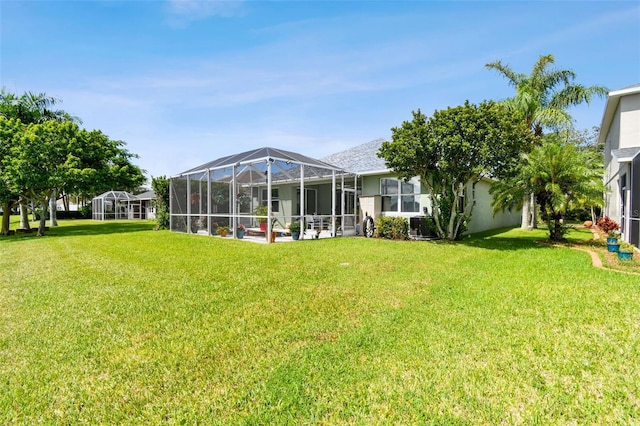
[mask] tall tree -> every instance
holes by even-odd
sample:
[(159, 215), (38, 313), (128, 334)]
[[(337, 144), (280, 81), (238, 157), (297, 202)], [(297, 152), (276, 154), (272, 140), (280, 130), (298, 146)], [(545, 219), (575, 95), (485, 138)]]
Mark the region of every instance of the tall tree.
[(156, 229), (169, 229), (170, 225), (170, 215), (169, 208), (170, 198), (169, 200), (170, 182), (166, 176), (161, 176), (159, 177), (152, 177), (151, 185), (156, 197), (154, 201), (156, 209), (156, 218), (157, 222)]
[(10, 185), (7, 169), (8, 162), (11, 157), (11, 150), (16, 142), (17, 137), (25, 131), (26, 127), (21, 121), (14, 119), (7, 119), (3, 116), (0, 116), (0, 202), (3, 212), (0, 234), (5, 235), (9, 234), (10, 217), (10, 213), (13, 207), (18, 203), (21, 191)]
[(544, 137), (542, 144), (523, 157), (524, 161), (517, 174), (495, 183), (491, 190), (494, 197), (492, 204), (495, 212), (508, 208), (520, 207), (525, 194), (531, 193), (535, 195), (540, 205), (543, 218), (546, 222), (549, 230), (549, 238), (553, 241), (562, 241), (565, 231), (563, 224), (566, 213), (573, 205), (600, 198), (604, 189), (602, 179), (602, 167), (594, 161), (593, 157), (584, 151), (579, 150), (577, 146), (560, 138), (558, 134), (552, 134)]
[[(487, 68), (495, 70), (502, 74), (515, 89), (515, 95), (504, 102), (507, 107), (522, 114), (523, 119), (534, 135), (539, 137), (543, 135), (545, 129), (558, 129), (571, 127), (572, 119), (567, 108), (583, 103), (589, 103), (594, 96), (606, 96), (608, 90), (601, 86), (586, 86), (574, 83), (576, 75), (571, 69), (556, 69), (550, 68), (555, 62), (554, 55), (541, 55), (535, 63), (529, 74), (517, 73), (510, 66), (498, 61), (486, 64)], [(535, 202), (530, 194), (526, 194), (527, 199), (523, 203), (522, 229), (529, 229), (536, 225), (535, 211)]]
[[(17, 119), (25, 125), (43, 123), (49, 121), (82, 123), (80, 119), (72, 116), (63, 110), (52, 109), (60, 100), (42, 93), (37, 94), (30, 92), (26, 92), (20, 96), (14, 94), (7, 91), (3, 88), (0, 92), (0, 115), (8, 119)], [(18, 199), (20, 206), (21, 220), (20, 227), (28, 230), (29, 224), (27, 206), (28, 200), (24, 195), (20, 195)], [(8, 217), (4, 217), (9, 215), (10, 211), (4, 211), (3, 214), (3, 221), (9, 221)], [(55, 222), (55, 210), (51, 209), (51, 216), (52, 222)], [(2, 232), (6, 232), (3, 228)]]
[[(475, 202), (475, 185), (484, 177), (501, 177), (512, 170), (523, 142), (534, 138), (519, 116), (508, 111), (502, 105), (491, 102), (474, 105), (467, 102), (463, 106), (437, 111), (428, 119), (419, 110), (413, 113), (413, 121), (406, 121), (399, 127), (392, 129), (392, 141), (383, 143), (378, 155), (385, 160), (386, 165), (403, 179), (410, 179), (418, 175), (430, 195), (435, 225), (439, 236), (448, 239), (460, 239), (466, 223), (471, 218)], [(462, 207), (459, 202), (463, 196), (465, 201)]]
[[(75, 123), (51, 121), (38, 124), (27, 125), (12, 137), (13, 143), (3, 161), (3, 177), (10, 192), (24, 195), (42, 207), (43, 213), (41, 217), (38, 235), (43, 235), (49, 198), (53, 192), (66, 188), (79, 192), (117, 187), (132, 189), (144, 182), (142, 171), (128, 160), (135, 156), (123, 148), (124, 143), (120, 141), (113, 141), (99, 131), (88, 131), (80, 129)], [(3, 117), (0, 122), (6, 121)]]

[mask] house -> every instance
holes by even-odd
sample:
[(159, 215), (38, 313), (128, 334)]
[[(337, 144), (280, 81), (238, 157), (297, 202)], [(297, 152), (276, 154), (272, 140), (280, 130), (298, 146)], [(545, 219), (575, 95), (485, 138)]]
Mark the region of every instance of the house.
[(607, 189), (603, 213), (620, 224), (622, 239), (640, 248), (640, 83), (626, 88), (610, 92), (608, 96), (598, 138), (598, 143), (604, 143), (605, 161), (605, 174), (604, 181)]
[[(273, 148), (261, 148), (230, 156), (226, 156), (185, 171), (170, 179), (170, 198), (171, 230), (181, 232), (214, 235), (219, 226), (229, 227), (233, 233), (241, 224), (250, 235), (269, 235), (273, 232), (285, 233), (289, 224), (302, 220), (307, 237), (330, 237), (342, 235), (355, 235), (367, 212), (374, 218), (384, 215), (402, 216), (410, 219), (414, 234), (426, 236), (425, 221), (431, 210), (430, 198), (417, 177), (407, 182), (400, 180), (377, 155), (383, 140), (378, 139), (317, 160), (300, 154)], [(489, 189), (492, 181), (484, 178), (475, 187), (475, 207), (468, 232), (475, 232), (520, 224), (520, 212), (505, 212), (493, 214)]]
[(156, 219), (156, 212), (154, 202), (156, 198), (156, 195), (153, 190), (151, 190), (135, 195), (140, 200), (141, 204), (141, 219), (147, 219), (152, 220)]
[(120, 220), (124, 219), (128, 220), (137, 219), (155, 219), (155, 208), (152, 201), (156, 198), (153, 191), (148, 191), (138, 195), (134, 195), (125, 191), (115, 191), (111, 190), (97, 196), (92, 199), (92, 218), (95, 220), (104, 220), (115, 219)]
[[(432, 211), (430, 199), (425, 189), (421, 184), (418, 176), (407, 182), (400, 180), (392, 171), (387, 168), (383, 159), (379, 158), (377, 154), (384, 140), (378, 139), (323, 158), (322, 160), (357, 174), (359, 178), (359, 190), (360, 222), (366, 213), (375, 218), (382, 216), (401, 216), (410, 219), (412, 231), (419, 234), (422, 230), (416, 226), (420, 218), (429, 217)], [(475, 205), (467, 232), (472, 233), (503, 227), (519, 225), (521, 218), (521, 211), (507, 211), (494, 214), (491, 204), (492, 197), (489, 193), (492, 181), (486, 177), (476, 184), (475, 193)]]

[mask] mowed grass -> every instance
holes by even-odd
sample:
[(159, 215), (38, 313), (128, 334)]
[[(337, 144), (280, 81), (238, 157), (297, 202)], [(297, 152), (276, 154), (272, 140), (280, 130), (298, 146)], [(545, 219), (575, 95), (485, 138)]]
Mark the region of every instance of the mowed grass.
[[(43, 238), (27, 235), (0, 238), (0, 422), (4, 424), (411, 424), (624, 424), (640, 422), (640, 277), (593, 268), (587, 253), (533, 243), (546, 237), (544, 231), (507, 230), (475, 236), (462, 243), (402, 242), (359, 238), (307, 241), (267, 246), (225, 239), (152, 231), (153, 223), (62, 221)], [(585, 240), (589, 231), (572, 231), (568, 238)]]

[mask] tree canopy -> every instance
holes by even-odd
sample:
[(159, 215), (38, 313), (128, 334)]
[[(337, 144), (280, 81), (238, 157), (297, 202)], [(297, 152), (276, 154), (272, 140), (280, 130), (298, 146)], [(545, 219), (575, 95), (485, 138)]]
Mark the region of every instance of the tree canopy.
[(492, 204), (495, 211), (521, 206), (524, 194), (534, 193), (542, 211), (542, 217), (548, 225), (550, 240), (555, 241), (562, 241), (565, 230), (563, 220), (570, 207), (601, 199), (604, 188), (602, 178), (602, 166), (589, 152), (579, 149), (575, 144), (563, 139), (557, 133), (545, 136), (542, 144), (523, 157), (523, 163), (517, 174), (494, 184), (491, 191), (494, 196)]
[[(573, 121), (567, 108), (584, 103), (589, 103), (594, 96), (606, 96), (608, 90), (601, 86), (585, 86), (574, 82), (576, 76), (575, 72), (569, 69), (555, 69), (550, 67), (556, 62), (554, 56), (549, 54), (540, 56), (533, 66), (529, 74), (515, 72), (510, 66), (500, 61), (485, 64), (487, 68), (496, 70), (504, 76), (515, 89), (514, 96), (505, 100), (504, 104), (510, 109), (519, 112), (535, 136), (541, 137), (545, 129), (550, 129), (554, 131), (567, 130), (572, 127)], [(536, 227), (536, 203), (531, 194), (524, 194), (528, 198), (523, 201), (522, 229), (530, 229)]]
[[(48, 108), (56, 100), (45, 95), (26, 94), (19, 98), (3, 90), (0, 99), (0, 136), (2, 140), (0, 147), (0, 201), (3, 207), (2, 234), (8, 233), (10, 208), (20, 198), (28, 199), (46, 211), (49, 198), (54, 191), (80, 192), (93, 194), (115, 188), (131, 190), (141, 185), (145, 179), (142, 170), (131, 162), (136, 156), (125, 149), (125, 142), (112, 140), (98, 130), (89, 131), (80, 128), (73, 117), (63, 111), (53, 111)], [(44, 216), (43, 212), (38, 233), (42, 235), (44, 228)]]
[[(386, 165), (404, 180), (419, 176), (431, 199), (436, 231), (441, 238), (459, 239), (472, 215), (475, 202), (475, 185), (483, 178), (501, 178), (513, 173), (514, 162), (525, 145), (532, 144), (532, 135), (518, 114), (508, 111), (506, 107), (493, 101), (476, 105), (466, 102), (464, 105), (435, 112), (429, 119), (419, 110), (413, 113), (413, 119), (402, 123), (400, 127), (392, 128), (392, 140), (383, 143), (378, 155), (385, 160)], [(466, 202), (459, 208), (459, 201), (462, 196)]]

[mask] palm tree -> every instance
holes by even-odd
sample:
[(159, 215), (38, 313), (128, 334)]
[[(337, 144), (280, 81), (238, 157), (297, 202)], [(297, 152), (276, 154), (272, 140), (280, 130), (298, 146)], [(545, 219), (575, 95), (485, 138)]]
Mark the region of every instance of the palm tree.
[(58, 122), (71, 121), (80, 124), (82, 123), (80, 119), (70, 115), (66, 111), (50, 109), (60, 101), (59, 99), (49, 96), (44, 93), (36, 94), (32, 92), (26, 92), (19, 97), (2, 89), (0, 92), (0, 114), (8, 119), (18, 119), (24, 124), (36, 124), (48, 121), (60, 121)]
[(524, 162), (518, 174), (509, 179), (498, 182), (492, 187), (491, 192), (494, 196), (492, 203), (495, 212), (508, 208), (517, 207), (523, 196), (530, 193), (534, 194), (540, 205), (543, 218), (547, 223), (551, 241), (561, 241), (566, 230), (563, 225), (563, 221), (568, 209), (576, 204), (598, 199), (602, 196), (603, 186), (601, 168), (593, 161), (593, 157), (580, 150), (573, 144), (561, 140), (558, 135), (546, 136), (540, 146), (536, 147), (528, 154), (523, 156)]
[[(529, 74), (516, 73), (511, 67), (499, 61), (486, 64), (486, 68), (498, 70), (516, 90), (515, 96), (506, 100), (505, 104), (510, 108), (521, 112), (527, 125), (532, 131), (535, 136), (542, 137), (544, 129), (570, 128), (573, 120), (567, 110), (570, 106), (574, 106), (585, 102), (589, 104), (593, 96), (606, 96), (609, 90), (601, 86), (586, 86), (572, 83), (577, 76), (571, 69), (553, 69), (549, 67), (555, 63), (554, 55), (541, 55)], [(535, 210), (535, 201), (531, 194), (525, 194), (523, 205), (522, 229), (530, 229), (536, 226)]]

